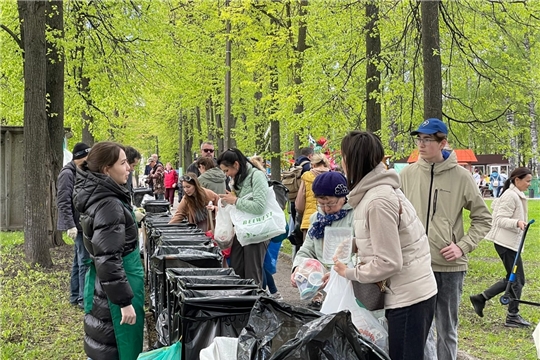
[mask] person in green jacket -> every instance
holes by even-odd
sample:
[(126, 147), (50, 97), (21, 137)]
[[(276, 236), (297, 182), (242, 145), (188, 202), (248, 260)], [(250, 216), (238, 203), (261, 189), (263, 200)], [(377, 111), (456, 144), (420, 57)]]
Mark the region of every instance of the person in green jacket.
[[(475, 249), (491, 228), (491, 215), (470, 172), (458, 164), (456, 154), (445, 149), (448, 144), (447, 138), (448, 130), (446, 124), (438, 119), (431, 118), (424, 121), (416, 131), (411, 132), (418, 146), (419, 158), (417, 162), (406, 167), (401, 172), (402, 190), (414, 207), (428, 235), (430, 247), (432, 268), (436, 279), (438, 290), (435, 318), (435, 324), (437, 332), (437, 354), (439, 360), (455, 360), (457, 356), (458, 340), (457, 333), (459, 305), (462, 293), (462, 286), (468, 266), (467, 254)], [(463, 231), (463, 208), (470, 211), (471, 225), (467, 234)]]
[[(239, 149), (232, 148), (222, 153), (217, 160), (218, 164), (225, 174), (227, 176), (231, 178), (229, 185), (232, 190), (220, 195), (221, 200), (229, 204), (234, 204), (237, 209), (250, 214), (259, 215), (263, 214), (266, 206), (268, 193), (268, 182), (265, 173), (254, 166)], [(230, 258), (231, 262), (231, 266), (240, 277), (246, 279), (254, 279), (256, 283), (261, 284), (263, 279), (263, 264), (270, 239), (259, 243), (242, 246), (235, 236), (232, 244)]]
[[(305, 240), (296, 254), (293, 262), (291, 278), (291, 286), (297, 287), (295, 279), (297, 267), (306, 259), (316, 259), (323, 263), (324, 231), (326, 227), (352, 228), (353, 218), (353, 209), (347, 202), (347, 196), (349, 192), (347, 188), (347, 181), (344, 175), (338, 172), (332, 172), (328, 171), (322, 173), (316, 177), (313, 183), (312, 188), (317, 204), (317, 211), (310, 216), (309, 221), (309, 226)], [(314, 297), (308, 307), (315, 310), (320, 310), (323, 299), (323, 294), (320, 290)], [(324, 287), (329, 280), (330, 271), (323, 277)], [(324, 264), (328, 267), (329, 264)]]

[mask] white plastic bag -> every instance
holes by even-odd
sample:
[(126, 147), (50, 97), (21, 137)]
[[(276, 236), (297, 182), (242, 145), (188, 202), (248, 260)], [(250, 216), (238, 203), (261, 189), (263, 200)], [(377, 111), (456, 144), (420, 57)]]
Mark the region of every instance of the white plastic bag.
[(235, 232), (231, 219), (230, 212), (233, 206), (227, 206), (223, 207), (220, 198), (217, 205), (217, 211), (215, 223), (214, 235), (214, 239), (220, 248), (223, 250), (231, 247)]
[(387, 353), (389, 349), (388, 340), (388, 332), (380, 322), (371, 312), (364, 308), (359, 306), (355, 297), (351, 281), (341, 276), (332, 268), (329, 280), (325, 290), (327, 294), (320, 311), (325, 314), (335, 313), (344, 310), (350, 311), (352, 323), (356, 326), (360, 334), (371, 341), (381, 349)]
[[(321, 308), (320, 312), (324, 314), (329, 314), (339, 312), (340, 304), (343, 296), (346, 296), (345, 292), (348, 291), (348, 286), (349, 280), (339, 275), (332, 266), (328, 282), (324, 290), (326, 292), (326, 296)], [(354, 297), (354, 292), (352, 292), (352, 296)]]
[(532, 335), (533, 337), (537, 352), (537, 358), (540, 359), (540, 322), (536, 327)]
[(285, 233), (286, 229), (286, 223), (285, 216), (275, 197), (273, 189), (269, 186), (268, 191), (266, 205), (263, 213), (259, 215), (251, 214), (240, 210), (235, 206), (231, 209), (230, 216), (235, 228), (236, 235), (239, 243), (243, 246), (259, 243), (270, 239), (278, 235)]
[(237, 358), (237, 352), (238, 340), (237, 338), (223, 337), (215, 337), (213, 343), (207, 347), (201, 350), (199, 356), (200, 360), (228, 360)]

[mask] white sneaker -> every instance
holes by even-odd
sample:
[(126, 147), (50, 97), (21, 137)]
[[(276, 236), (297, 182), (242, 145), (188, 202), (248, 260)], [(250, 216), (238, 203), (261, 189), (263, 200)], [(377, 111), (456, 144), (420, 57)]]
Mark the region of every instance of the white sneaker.
[(280, 293), (279, 292), (279, 291), (273, 294), (270, 294), (270, 297), (277, 301), (281, 301), (284, 300)]

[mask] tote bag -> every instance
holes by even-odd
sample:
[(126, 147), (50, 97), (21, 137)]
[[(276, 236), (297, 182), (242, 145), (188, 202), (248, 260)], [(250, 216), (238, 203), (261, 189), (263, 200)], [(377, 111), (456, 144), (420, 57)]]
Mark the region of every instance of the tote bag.
[(270, 239), (278, 235), (285, 233), (286, 229), (286, 222), (284, 212), (280, 207), (275, 197), (273, 189), (269, 186), (268, 190), (266, 206), (262, 214), (256, 215), (242, 211), (233, 206), (230, 212), (231, 220), (234, 225), (237, 238), (239, 243), (243, 246), (259, 243)]

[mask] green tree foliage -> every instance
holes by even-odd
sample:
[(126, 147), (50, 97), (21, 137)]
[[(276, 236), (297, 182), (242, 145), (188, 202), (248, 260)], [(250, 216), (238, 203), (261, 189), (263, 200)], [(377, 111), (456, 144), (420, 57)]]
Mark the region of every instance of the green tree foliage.
[[(366, 26), (365, 3), (330, 0), (306, 1), (297, 0), (265, 1), (248, 0), (214, 1), (169, 0), (165, 1), (96, 0), (90, 1), (73, 0), (65, 2), (65, 38), (63, 44), (66, 56), (65, 123), (74, 130), (75, 136), (71, 141), (79, 140), (85, 124), (82, 113), (91, 116), (90, 130), (97, 141), (111, 139), (137, 147), (146, 155), (154, 153), (157, 139), (163, 161), (183, 160), (178, 144), (187, 144), (186, 157), (197, 151), (202, 140), (223, 138), (226, 20), (231, 22), (232, 58), (231, 111), (235, 126), (232, 135), (237, 145), (247, 153), (262, 152), (271, 156), (268, 137), (264, 136), (272, 120), (280, 123), (281, 151), (293, 150), (295, 134), (303, 147), (307, 144), (307, 135), (327, 137), (336, 148), (343, 134), (354, 128), (366, 129)], [(469, 147), (480, 153), (512, 153), (510, 137), (516, 141), (521, 162), (526, 163), (533, 157), (532, 112), (538, 99), (540, 2), (482, 2), (471, 0), (441, 1), (439, 8), (439, 18), (443, 119), (450, 123), (450, 140), (455, 148)], [(381, 103), (382, 126), (381, 135), (389, 153), (398, 157), (409, 153), (414, 145), (407, 133), (423, 120), (423, 86), (421, 32), (421, 8), (418, 1), (380, 1), (378, 25), (381, 41), (381, 51), (376, 64), (382, 78), (377, 100)], [(5, 124), (21, 124), (23, 97), (21, 50), (15, 40), (20, 34), (15, 2), (1, 2), (0, 48), (2, 53), (0, 87), (11, 95), (0, 101), (0, 117)], [(297, 42), (300, 29), (306, 30), (305, 50), (298, 51)], [(516, 120), (510, 125), (506, 117), (510, 110)], [(82, 78), (88, 79), (88, 89), (81, 88)], [(182, 142), (177, 138), (182, 124)], [(302, 111), (297, 110), (301, 99)]]

